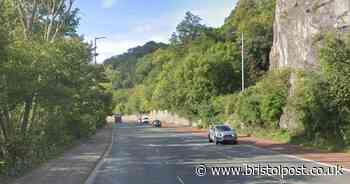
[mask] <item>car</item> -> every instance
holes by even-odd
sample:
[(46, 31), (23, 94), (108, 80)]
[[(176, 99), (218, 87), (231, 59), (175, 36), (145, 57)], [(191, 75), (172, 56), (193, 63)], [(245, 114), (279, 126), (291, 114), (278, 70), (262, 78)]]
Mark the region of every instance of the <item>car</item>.
[(149, 118), (146, 116), (144, 117), (143, 117), (141, 122), (143, 123), (141, 124), (149, 124), (150, 122)]
[(157, 128), (161, 128), (162, 125), (160, 120), (155, 120), (152, 122), (152, 126)]
[(209, 142), (214, 142), (217, 144), (222, 143), (220, 144), (228, 143), (233, 144), (237, 144), (237, 137), (238, 137), (236, 132), (235, 129), (234, 129), (227, 125), (217, 125), (209, 129), (208, 134), (208, 138)]
[(115, 113), (114, 116), (115, 123), (122, 123), (122, 114), (120, 113)]

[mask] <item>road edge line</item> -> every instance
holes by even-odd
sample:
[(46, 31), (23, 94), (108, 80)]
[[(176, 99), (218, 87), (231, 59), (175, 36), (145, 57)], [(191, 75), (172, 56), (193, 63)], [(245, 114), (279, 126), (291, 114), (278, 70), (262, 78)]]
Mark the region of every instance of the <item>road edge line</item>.
[[(252, 145), (245, 145), (249, 147), (255, 147), (253, 148), (259, 149), (273, 153), (283, 155), (281, 156), (285, 156), (291, 158), (292, 158), (303, 161), (308, 162), (314, 163), (315, 164), (322, 165), (328, 167), (336, 167), (336, 165), (325, 163), (309, 159), (303, 158), (299, 156), (288, 154), (284, 154), (277, 151), (275, 151), (264, 148)], [(343, 166), (343, 170), (350, 173), (350, 169), (348, 169), (344, 167)]]
[(107, 147), (104, 152), (97, 161), (96, 163), (97, 163), (94, 168), (90, 173), (88, 177), (86, 179), (84, 183), (85, 184), (93, 184), (94, 181), (97, 175), (98, 170), (100, 169), (105, 160), (105, 158), (111, 151), (112, 147), (114, 143), (114, 135), (115, 129), (113, 124), (112, 130), (110, 143)]

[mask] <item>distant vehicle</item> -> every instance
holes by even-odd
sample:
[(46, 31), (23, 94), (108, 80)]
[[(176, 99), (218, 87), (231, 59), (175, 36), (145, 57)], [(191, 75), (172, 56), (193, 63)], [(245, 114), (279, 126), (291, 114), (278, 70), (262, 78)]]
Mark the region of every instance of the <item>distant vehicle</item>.
[(150, 122), (149, 118), (146, 116), (144, 117), (143, 117), (141, 122), (143, 123), (141, 124), (149, 124)]
[(160, 120), (155, 120), (152, 122), (152, 126), (157, 128), (161, 128), (162, 125)]
[(218, 125), (209, 129), (208, 134), (209, 143), (210, 142), (214, 142), (217, 144), (221, 143), (224, 144), (224, 143), (237, 144), (237, 134), (235, 130), (226, 125)]
[(142, 118), (138, 118), (137, 122), (138, 124), (142, 124)]
[(122, 123), (122, 115), (119, 113), (115, 113), (114, 116), (115, 123)]

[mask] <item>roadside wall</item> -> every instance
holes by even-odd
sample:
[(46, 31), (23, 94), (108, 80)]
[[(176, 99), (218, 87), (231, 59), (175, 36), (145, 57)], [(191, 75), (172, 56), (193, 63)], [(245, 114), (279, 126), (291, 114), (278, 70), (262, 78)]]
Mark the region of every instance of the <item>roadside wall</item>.
[(150, 117), (152, 120), (157, 119), (163, 122), (176, 125), (187, 126), (192, 126), (193, 123), (189, 120), (185, 118), (181, 117), (178, 115), (174, 113), (166, 111), (153, 111), (150, 113)]

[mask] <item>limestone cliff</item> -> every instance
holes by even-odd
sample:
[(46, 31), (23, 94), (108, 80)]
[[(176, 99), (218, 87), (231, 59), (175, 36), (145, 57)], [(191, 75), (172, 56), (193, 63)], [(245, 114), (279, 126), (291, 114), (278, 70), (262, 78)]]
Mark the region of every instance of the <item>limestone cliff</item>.
[(301, 69), (319, 69), (319, 63), (317, 60), (316, 46), (314, 44), (315, 39), (320, 33), (332, 30), (344, 31), (350, 29), (350, 0), (277, 0), (274, 28), (274, 42), (271, 54), (270, 69), (276, 69), (286, 67)]
[[(339, 34), (350, 30), (350, 0), (277, 0), (276, 5), (274, 28), (274, 41), (270, 56), (270, 70), (286, 68), (309, 70), (319, 70), (320, 66), (317, 55), (318, 46), (315, 43), (322, 34), (329, 31), (337, 31)], [(292, 130), (298, 128), (297, 122), (294, 109), (285, 108), (279, 124), (281, 128)], [(290, 80), (290, 87), (289, 96), (293, 97), (296, 87), (295, 81), (297, 80), (295, 74), (292, 74)]]

